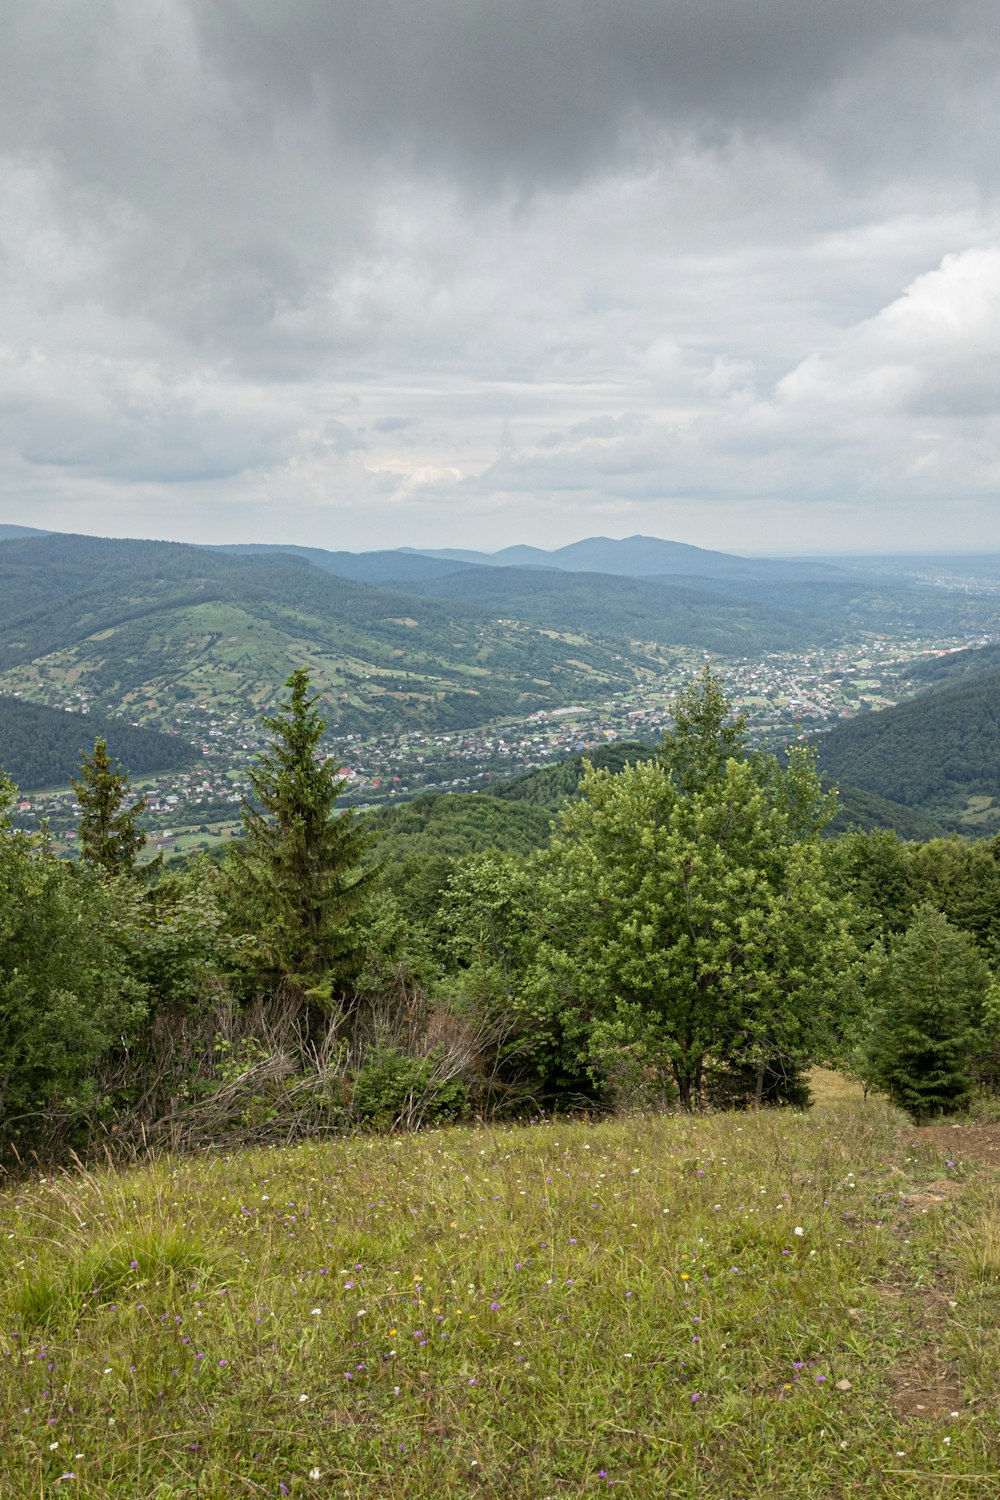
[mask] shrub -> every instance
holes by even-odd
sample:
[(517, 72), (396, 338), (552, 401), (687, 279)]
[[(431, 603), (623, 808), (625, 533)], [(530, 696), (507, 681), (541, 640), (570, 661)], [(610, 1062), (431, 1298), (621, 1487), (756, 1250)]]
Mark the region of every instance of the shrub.
[(423, 1057), (411, 1057), (394, 1048), (384, 1048), (373, 1053), (355, 1078), (353, 1092), (353, 1107), (359, 1121), (379, 1129), (388, 1129), (398, 1124), (411, 1125), (452, 1122), (470, 1113), (469, 1091), (463, 1079), (449, 1071), (441, 1054), (431, 1053)]

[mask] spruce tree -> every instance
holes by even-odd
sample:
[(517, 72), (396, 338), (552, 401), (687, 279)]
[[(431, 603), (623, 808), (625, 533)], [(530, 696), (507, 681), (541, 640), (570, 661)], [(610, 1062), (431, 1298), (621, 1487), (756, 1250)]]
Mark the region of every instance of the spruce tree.
[(272, 739), (249, 774), (251, 796), (243, 801), (244, 835), (236, 853), (236, 890), (243, 907), (240, 920), (256, 934), (264, 964), (272, 979), (292, 980), (304, 991), (331, 995), (357, 972), (362, 954), (356, 917), (368, 897), (377, 872), (360, 868), (360, 861), (371, 840), (350, 810), (338, 814), (336, 803), (345, 786), (333, 760), (320, 757), (319, 744), (327, 723), (317, 708), (318, 696), (311, 694), (309, 672), (301, 667), (286, 680), (290, 696), (277, 713), (262, 720)]
[(972, 937), (954, 927), (934, 906), (921, 905), (905, 933), (892, 946), (884, 1006), (875, 1032), (874, 1051), (878, 1079), (894, 1102), (918, 1121), (960, 1108), (971, 1088), (971, 1059), (983, 1006), (990, 983), (989, 971)]
[(130, 803), (130, 782), (119, 761), (109, 756), (105, 738), (96, 738), (91, 756), (81, 753), (81, 773), (71, 783), (82, 811), (77, 830), (83, 864), (106, 878), (133, 873), (137, 858), (146, 841), (145, 832), (137, 826), (137, 819), (145, 810), (148, 800), (144, 797)]

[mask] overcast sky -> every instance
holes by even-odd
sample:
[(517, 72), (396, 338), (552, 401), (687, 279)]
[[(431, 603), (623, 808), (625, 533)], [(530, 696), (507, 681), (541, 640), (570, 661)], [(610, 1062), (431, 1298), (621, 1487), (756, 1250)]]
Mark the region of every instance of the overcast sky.
[(1000, 548), (1000, 30), (996, 0), (118, 0), (4, 0), (0, 71), (0, 520), (62, 530), (211, 541), (289, 541), (329, 547), (560, 545), (587, 535), (653, 534), (710, 547), (776, 552)]

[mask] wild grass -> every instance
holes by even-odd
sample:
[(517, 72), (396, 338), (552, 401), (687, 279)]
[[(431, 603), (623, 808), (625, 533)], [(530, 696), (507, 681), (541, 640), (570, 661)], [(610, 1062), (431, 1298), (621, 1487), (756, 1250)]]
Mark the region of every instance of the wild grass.
[[(212, 1158), (163, 1159), (134, 1173), (81, 1173), (37, 1180), (0, 1196), (0, 1492), (5, 1498), (77, 1495), (93, 1500), (298, 1496), (323, 1497), (678, 1497), (992, 1495), (1000, 1490), (997, 1223), (992, 1185), (970, 1164), (951, 1164), (883, 1104), (849, 1096), (810, 1111), (465, 1129), (336, 1141)], [(919, 1190), (944, 1178), (954, 1190), (943, 1198)]]

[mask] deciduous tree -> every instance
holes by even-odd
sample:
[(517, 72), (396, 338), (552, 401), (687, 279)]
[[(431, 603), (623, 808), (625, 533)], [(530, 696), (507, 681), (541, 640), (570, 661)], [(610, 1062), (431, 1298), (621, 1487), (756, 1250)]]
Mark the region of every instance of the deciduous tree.
[(790, 1077), (823, 1047), (856, 960), (846, 899), (831, 890), (818, 835), (829, 807), (808, 751), (793, 751), (786, 769), (769, 757), (743, 755), (742, 734), (727, 723), (728, 704), (711, 674), (698, 682), (659, 763), (633, 765), (617, 775), (591, 771), (583, 781), (584, 800), (563, 812), (547, 857), (548, 881), (543, 901), (550, 927), (541, 951), (564, 984), (572, 972), (579, 1005), (598, 1005), (599, 1015), (591, 1037), (668, 1060), (682, 1104), (690, 1109), (701, 1099), (709, 1065), (753, 1073), (752, 1095), (761, 1103), (769, 1092), (769, 1069), (782, 1068)]

